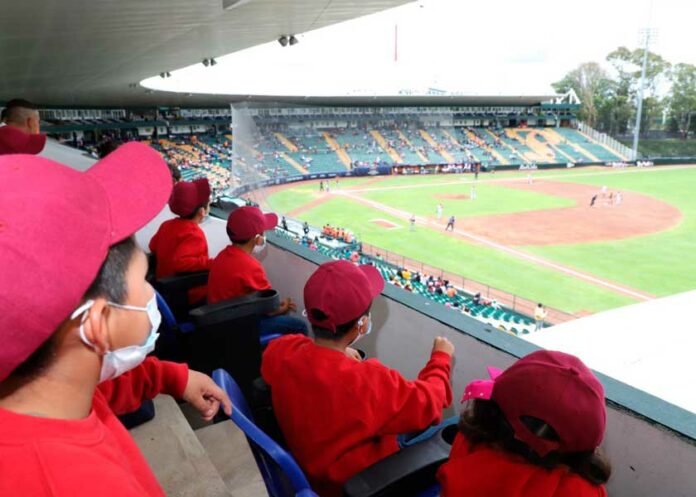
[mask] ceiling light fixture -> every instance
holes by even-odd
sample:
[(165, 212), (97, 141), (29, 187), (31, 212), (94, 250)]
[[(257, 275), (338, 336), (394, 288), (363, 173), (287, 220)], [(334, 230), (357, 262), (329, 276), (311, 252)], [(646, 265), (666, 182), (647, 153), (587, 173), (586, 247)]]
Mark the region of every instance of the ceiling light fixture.
[(283, 47), (285, 47), (287, 46), (289, 41), (288, 36), (284, 35), (283, 35), (278, 39), (278, 43)]
[(210, 60), (206, 58), (207, 59), (203, 59), (202, 64), (206, 67), (208, 67), (210, 64)]
[(292, 46), (293, 46), (300, 42), (299, 41), (295, 36), (296, 35), (291, 35), (289, 39), (289, 45)]

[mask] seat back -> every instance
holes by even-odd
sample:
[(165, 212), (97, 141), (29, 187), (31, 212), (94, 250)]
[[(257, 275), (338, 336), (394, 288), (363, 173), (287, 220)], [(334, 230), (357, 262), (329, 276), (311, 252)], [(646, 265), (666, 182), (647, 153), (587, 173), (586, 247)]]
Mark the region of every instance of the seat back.
[(159, 330), (160, 336), (156, 344), (154, 355), (163, 360), (168, 360), (176, 362), (188, 362), (187, 350), (189, 349), (189, 343), (190, 339), (183, 332), (194, 327), (191, 323), (182, 324), (178, 322), (172, 310), (163, 296), (155, 289), (158, 308), (162, 317), (162, 321)]
[(191, 273), (182, 274), (161, 278), (156, 280), (153, 285), (166, 301), (169, 305), (171, 310), (177, 321), (181, 322), (188, 320), (188, 313), (191, 309), (188, 299), (188, 292), (190, 289), (206, 285), (208, 280), (208, 271), (202, 271)]
[(311, 489), (307, 480), (299, 466), (291, 455), (253, 423), (249, 406), (240, 388), (228, 373), (221, 369), (213, 371), (213, 379), (220, 387), (224, 389), (231, 399), (233, 404), (232, 421), (244, 432), (270, 497), (318, 497)]
[(260, 376), (261, 358), (261, 346), (259, 336), (259, 319), (279, 306), (279, 296), (276, 290), (266, 290), (241, 297), (199, 307), (191, 311), (190, 316), (195, 325), (196, 331), (190, 335), (189, 350), (190, 359), (189, 364), (192, 368), (210, 375), (215, 369), (222, 368), (229, 372), (236, 380), (246, 398), (251, 398), (253, 381)]

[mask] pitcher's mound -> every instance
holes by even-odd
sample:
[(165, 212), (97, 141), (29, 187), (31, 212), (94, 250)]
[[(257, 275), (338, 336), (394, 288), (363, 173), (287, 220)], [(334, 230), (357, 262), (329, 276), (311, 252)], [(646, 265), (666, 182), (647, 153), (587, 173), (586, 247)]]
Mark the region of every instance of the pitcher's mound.
[(437, 194), (433, 196), (438, 199), (449, 200), (467, 200), (471, 197), (469, 195), (461, 194)]
[(390, 221), (382, 219), (372, 219), (371, 222), (383, 228), (388, 229), (395, 229), (400, 228), (400, 226)]

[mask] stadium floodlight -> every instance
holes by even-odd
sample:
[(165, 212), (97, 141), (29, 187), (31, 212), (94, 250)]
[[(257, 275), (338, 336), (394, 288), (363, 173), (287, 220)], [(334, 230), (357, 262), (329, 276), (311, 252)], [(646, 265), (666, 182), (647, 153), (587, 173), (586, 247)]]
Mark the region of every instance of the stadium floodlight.
[(278, 43), (283, 47), (285, 47), (288, 45), (289, 41), (288, 36), (284, 35), (283, 35), (278, 39)]
[(295, 36), (296, 35), (291, 35), (289, 39), (289, 45), (291, 46), (295, 45), (300, 42), (299, 41)]
[(210, 60), (206, 58), (207, 59), (203, 59), (202, 64), (206, 67), (208, 67), (210, 64)]

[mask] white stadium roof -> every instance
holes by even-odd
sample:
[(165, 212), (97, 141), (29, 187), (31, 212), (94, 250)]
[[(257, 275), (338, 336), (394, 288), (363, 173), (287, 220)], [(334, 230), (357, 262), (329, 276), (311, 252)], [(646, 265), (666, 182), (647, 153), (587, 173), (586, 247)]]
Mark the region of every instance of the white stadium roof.
[[(125, 1), (62, 0), (23, 0), (4, 2), (0, 23), (0, 50), (4, 70), (0, 82), (0, 102), (19, 97), (52, 106), (87, 106), (218, 105), (229, 102), (231, 98), (209, 95), (188, 97), (171, 93), (149, 92), (136, 84), (148, 77), (277, 39), (280, 35), (301, 33), (409, 3), (405, 0), (251, 0), (237, 2), (230, 0), (149, 0)], [(236, 8), (224, 10), (222, 4), (239, 4)]]
[(529, 336), (528, 341), (547, 349), (560, 350), (577, 355), (593, 369), (692, 412), (696, 414), (696, 369), (694, 365), (696, 350), (696, 290), (680, 294), (612, 310), (548, 328)]

